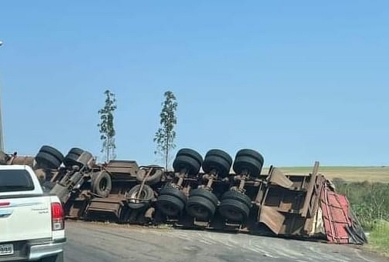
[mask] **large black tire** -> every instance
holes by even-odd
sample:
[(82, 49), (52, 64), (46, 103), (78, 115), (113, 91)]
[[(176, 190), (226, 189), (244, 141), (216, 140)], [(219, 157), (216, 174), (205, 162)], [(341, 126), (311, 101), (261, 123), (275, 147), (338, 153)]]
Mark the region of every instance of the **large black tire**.
[[(153, 172), (148, 176), (145, 182), (145, 183), (149, 185), (153, 185), (161, 181), (162, 176), (164, 173), (163, 169), (159, 168), (154, 168)], [(147, 173), (147, 169), (139, 169), (136, 174), (136, 177), (137, 181), (142, 182), (143, 182), (144, 179)]]
[(188, 175), (188, 176), (192, 177), (197, 175), (199, 172), (201, 167), (201, 163), (200, 163), (195, 159), (191, 157), (184, 155), (178, 155), (175, 159), (173, 163), (173, 167), (175, 172), (180, 172), (185, 169)]
[(221, 215), (226, 219), (230, 221), (238, 222), (242, 223), (245, 222), (249, 215), (250, 211), (246, 204), (234, 199), (225, 199), (223, 200), (222, 200), (218, 210)]
[(181, 156), (187, 156), (196, 160), (200, 165), (200, 167), (203, 161), (203, 159), (201, 155), (196, 151), (192, 149), (186, 148), (182, 148), (177, 152), (176, 157)]
[(39, 152), (44, 152), (49, 154), (53, 156), (57, 159), (62, 163), (64, 158), (63, 154), (60, 151), (53, 147), (46, 145), (45, 145), (40, 148)]
[(208, 199), (209, 200), (216, 206), (219, 204), (219, 201), (215, 194), (214, 195), (211, 191), (201, 188), (197, 188), (199, 189), (194, 189), (190, 191), (189, 198), (196, 196), (197, 196)]
[(174, 217), (180, 215), (182, 212), (184, 208), (187, 201), (187, 197), (186, 196), (183, 192), (178, 189), (171, 186), (167, 185), (161, 191), (156, 203), (156, 207), (165, 215)]
[(80, 156), (84, 151), (84, 150), (79, 148), (73, 147), (75, 148), (71, 148), (68, 153), (69, 154), (74, 154)]
[(106, 198), (110, 194), (112, 187), (112, 180), (110, 175), (105, 171), (101, 171), (97, 173), (93, 173), (91, 179), (91, 185), (92, 193), (93, 193), (101, 197)]
[(256, 159), (252, 157), (246, 156), (239, 156), (235, 158), (235, 159), (233, 167), (235, 173), (239, 175), (245, 172), (249, 172), (247, 173), (252, 177), (257, 177), (261, 174), (263, 163), (260, 162)]
[(84, 151), (83, 154), (81, 154), (77, 161), (79, 163), (79, 167), (81, 168), (85, 166), (87, 167), (91, 160), (93, 159), (93, 155), (89, 152), (88, 151)]
[(222, 150), (218, 149), (210, 149), (206, 154), (205, 159), (208, 156), (217, 156), (221, 158), (225, 159), (230, 166), (232, 165), (233, 161), (232, 157), (226, 152)]
[(180, 215), (185, 206), (181, 200), (177, 198), (170, 195), (160, 195), (157, 200), (156, 205), (157, 209), (167, 216), (171, 217), (175, 217)]
[(73, 166), (77, 166), (80, 168), (87, 166), (88, 162), (93, 158), (93, 156), (90, 152), (77, 148), (72, 148), (65, 157), (63, 163), (64, 161), (64, 165), (68, 168), (72, 168)]
[(224, 177), (228, 175), (230, 171), (231, 167), (233, 161), (230, 155), (224, 151), (217, 149), (213, 149), (208, 151), (206, 155), (202, 165), (204, 172), (209, 173), (213, 170), (216, 170), (219, 176)]
[(149, 206), (151, 202), (154, 197), (154, 192), (152, 188), (150, 186), (146, 185), (143, 186), (139, 199), (136, 199), (141, 186), (142, 185), (138, 184), (130, 189), (127, 193), (128, 206), (132, 209), (138, 209), (145, 208), (149, 207)]
[(85, 151), (79, 148), (71, 148), (67, 154), (64, 158), (63, 162), (64, 164), (67, 168), (71, 168), (74, 166), (80, 166), (80, 164), (78, 161), (79, 156)]
[(251, 157), (257, 160), (261, 163), (263, 164), (264, 162), (264, 157), (258, 152), (254, 150), (250, 149), (240, 149), (236, 154), (235, 158), (239, 157), (240, 156), (246, 156)]
[(221, 200), (222, 201), (228, 199), (233, 199), (241, 202), (245, 204), (249, 208), (253, 207), (252, 206), (252, 202), (250, 198), (246, 195), (237, 191), (233, 190), (229, 190), (222, 195)]
[(181, 191), (179, 189), (168, 184), (162, 188), (160, 192), (160, 195), (168, 195), (173, 196), (179, 199), (185, 204), (186, 204), (187, 198), (187, 196)]
[(45, 257), (39, 260), (38, 262), (64, 262), (64, 256), (63, 252), (62, 252), (58, 254), (53, 256)]
[(186, 208), (188, 215), (195, 218), (199, 220), (209, 221), (213, 216), (216, 210), (216, 206), (209, 200), (205, 198), (197, 196), (193, 196), (188, 199), (187, 203)]
[(50, 169), (58, 169), (62, 162), (59, 160), (54, 156), (49, 153), (41, 151), (35, 156), (35, 159), (39, 166), (43, 168)]
[(217, 207), (218, 201), (217, 197), (211, 192), (207, 190), (203, 189), (195, 189), (191, 191), (189, 198), (187, 202), (186, 209), (188, 214), (196, 219), (208, 221), (212, 218), (215, 212)]

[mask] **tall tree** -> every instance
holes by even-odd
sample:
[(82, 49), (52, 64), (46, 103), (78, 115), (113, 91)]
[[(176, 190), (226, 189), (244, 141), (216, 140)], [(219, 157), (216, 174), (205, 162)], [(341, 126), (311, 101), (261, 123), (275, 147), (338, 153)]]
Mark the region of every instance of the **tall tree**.
[(110, 90), (106, 90), (104, 93), (106, 97), (104, 107), (99, 110), (98, 113), (100, 116), (100, 121), (101, 121), (98, 125), (100, 134), (100, 138), (103, 142), (101, 153), (105, 153), (105, 160), (107, 162), (116, 157), (115, 152), (116, 147), (115, 140), (115, 136), (116, 134), (114, 126), (114, 112), (117, 107), (116, 104), (116, 99), (114, 94)]
[(160, 127), (155, 134), (153, 141), (157, 143), (157, 150), (155, 153), (159, 152), (163, 156), (166, 170), (167, 170), (170, 158), (170, 151), (175, 148), (174, 138), (176, 137), (175, 126), (177, 123), (177, 119), (175, 114), (177, 107), (176, 97), (172, 91), (166, 91), (164, 94), (165, 100), (162, 104), (162, 110), (160, 114)]

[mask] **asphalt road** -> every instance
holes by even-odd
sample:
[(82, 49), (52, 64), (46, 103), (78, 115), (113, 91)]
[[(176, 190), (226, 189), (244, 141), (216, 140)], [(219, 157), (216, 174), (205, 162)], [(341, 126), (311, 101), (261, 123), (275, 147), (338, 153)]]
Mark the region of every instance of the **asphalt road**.
[(218, 233), (214, 232), (172, 229), (158, 229), (110, 224), (101, 224), (82, 222), (66, 221), (66, 232), (68, 240), (65, 251), (65, 262), (99, 262), (142, 261), (179, 261), (189, 262), (193, 261), (216, 262), (258, 261), (265, 262), (303, 261), (327, 262), (366, 261), (373, 262), (389, 261), (351, 246), (338, 245), (256, 236), (242, 234)]

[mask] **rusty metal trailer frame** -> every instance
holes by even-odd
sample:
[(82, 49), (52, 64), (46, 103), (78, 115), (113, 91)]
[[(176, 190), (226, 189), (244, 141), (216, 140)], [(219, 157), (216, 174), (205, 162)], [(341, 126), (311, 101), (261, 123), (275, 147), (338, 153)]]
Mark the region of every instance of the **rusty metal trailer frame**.
[[(244, 170), (239, 175), (230, 171), (226, 176), (219, 176), (215, 173), (198, 172), (189, 176), (186, 168), (178, 172), (168, 172), (157, 166), (138, 166), (137, 162), (132, 160), (116, 160), (101, 164), (97, 164), (91, 157), (91, 153), (74, 148), (69, 151), (71, 165), (56, 168), (48, 168), (35, 161), (34, 157), (20, 157), (15, 153), (11, 155), (0, 155), (0, 164), (26, 164), (31, 166), (39, 176), (43, 177), (43, 184), (49, 186), (51, 192), (59, 195), (63, 202), (67, 219), (73, 219), (107, 221), (121, 223), (149, 225), (170, 224), (175, 227), (184, 228), (239, 232), (286, 237), (292, 237), (329, 240), (342, 238), (342, 243), (351, 242), (344, 236), (329, 236), (327, 227), (334, 227), (334, 221), (327, 220), (323, 222), (323, 218), (331, 217), (330, 209), (324, 205), (325, 216), (322, 215), (323, 197), (327, 196), (330, 182), (319, 172), (319, 161), (315, 162), (311, 173), (295, 175), (285, 174), (277, 167), (271, 166), (267, 174), (252, 177)], [(216, 211), (210, 219), (197, 219), (189, 215), (185, 209), (177, 215), (168, 216), (157, 207), (156, 203), (163, 190), (169, 185), (178, 190), (185, 196), (189, 197), (194, 188), (211, 191), (218, 201), (217, 210), (226, 191), (233, 190), (249, 198), (251, 203), (247, 219), (237, 221), (231, 221)], [(365, 243), (366, 239), (357, 220), (349, 217), (350, 211), (344, 213), (344, 223), (348, 227), (341, 232), (353, 231), (354, 235), (350, 237), (359, 243)], [(149, 193), (146, 200), (142, 194), (145, 190)]]
[[(258, 234), (265, 232), (280, 236), (304, 236), (309, 237), (317, 234), (314, 230), (315, 217), (318, 208), (320, 192), (325, 180), (324, 176), (318, 174), (319, 163), (316, 162), (312, 173), (303, 175), (285, 175), (277, 168), (271, 166), (268, 174), (264, 174), (260, 178), (250, 181), (246, 181), (246, 192), (252, 200), (253, 206), (250, 212), (250, 217), (243, 225), (229, 222), (217, 215), (210, 222), (200, 221), (187, 216), (169, 218), (163, 215), (152, 204), (149, 209), (137, 212), (128, 208), (128, 198), (124, 195), (129, 189), (139, 183), (134, 177), (135, 172), (129, 176), (125, 177), (128, 172), (118, 172), (118, 167), (111, 168), (105, 164), (104, 169), (118, 180), (113, 179), (118, 186), (113, 185), (113, 192), (106, 198), (94, 197), (87, 189), (77, 193), (76, 197), (70, 198), (66, 205), (67, 217), (88, 220), (110, 221), (121, 223), (154, 224), (171, 224), (176, 227), (187, 228), (200, 228), (204, 229), (243, 232), (248, 232)], [(175, 176), (174, 172), (165, 172), (164, 180), (154, 189), (158, 192), (163, 184), (171, 182)], [(215, 187), (223, 186), (223, 181), (215, 181)], [(193, 179), (184, 179), (184, 182), (193, 182)], [(201, 172), (200, 176), (207, 175)]]

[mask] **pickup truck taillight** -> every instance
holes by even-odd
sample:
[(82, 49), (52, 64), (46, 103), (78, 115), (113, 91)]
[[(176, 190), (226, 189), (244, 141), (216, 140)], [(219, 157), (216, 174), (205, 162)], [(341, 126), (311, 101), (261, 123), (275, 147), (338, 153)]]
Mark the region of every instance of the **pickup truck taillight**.
[(56, 202), (51, 204), (52, 222), (52, 231), (63, 230), (65, 226), (64, 218), (65, 220), (63, 207), (61, 203)]

